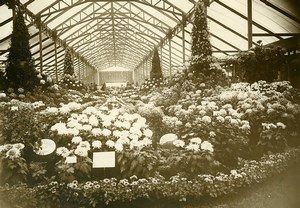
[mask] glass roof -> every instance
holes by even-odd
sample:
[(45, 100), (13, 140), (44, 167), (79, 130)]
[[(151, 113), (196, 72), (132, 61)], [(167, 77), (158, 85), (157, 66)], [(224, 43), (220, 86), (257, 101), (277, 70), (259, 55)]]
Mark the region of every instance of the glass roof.
[[(76, 54), (75, 65), (79, 68), (82, 60), (97, 70), (103, 70), (112, 67), (122, 67), (131, 70), (140, 70), (151, 65), (151, 56), (154, 48), (158, 47), (164, 73), (169, 74), (170, 69), (183, 65), (190, 55), (192, 22), (192, 16), (196, 0), (119, 0), (112, 1), (100, 0), (20, 0), (31, 36), (31, 50), (35, 59), (36, 66), (52, 76), (57, 67), (58, 73), (62, 73), (65, 46), (71, 47)], [(207, 10), (209, 28), (211, 35), (211, 42), (213, 46), (213, 55), (218, 56), (230, 55), (248, 49), (248, 39), (247, 0), (210, 0)], [(264, 45), (295, 36), (300, 36), (300, 10), (298, 0), (252, 0), (253, 20), (252, 24), (253, 38), (253, 46), (258, 40), (262, 40)], [(0, 7), (0, 61), (5, 61), (10, 41), (10, 35), (12, 31), (12, 11), (4, 5)], [(40, 39), (38, 27), (35, 23), (39, 17), (43, 25), (43, 31)], [(58, 40), (56, 45), (53, 40), (53, 33), (57, 34)], [(183, 19), (188, 21), (183, 30)]]

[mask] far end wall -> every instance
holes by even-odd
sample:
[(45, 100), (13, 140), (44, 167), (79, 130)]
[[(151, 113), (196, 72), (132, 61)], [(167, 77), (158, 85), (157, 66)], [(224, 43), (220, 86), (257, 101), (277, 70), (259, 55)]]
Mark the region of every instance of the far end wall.
[(101, 85), (104, 83), (127, 83), (125, 82), (133, 83), (133, 75), (132, 71), (99, 71), (98, 74), (99, 79), (97, 84), (100, 85)]

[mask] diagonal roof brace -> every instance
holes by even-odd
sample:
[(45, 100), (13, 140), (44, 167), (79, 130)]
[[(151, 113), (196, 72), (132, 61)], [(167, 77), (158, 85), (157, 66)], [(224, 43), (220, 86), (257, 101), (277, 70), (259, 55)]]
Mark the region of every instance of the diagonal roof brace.
[[(51, 30), (46, 24), (41, 22), (41, 19), (39, 15), (35, 15), (30, 11), (22, 3), (18, 1), (19, 7), (25, 12), (27, 19), (31, 22), (37, 27), (41, 26), (42, 30), (46, 36), (50, 37), (53, 41), (57, 42), (58, 45), (64, 48), (66, 48), (68, 47), (67, 42), (57, 37), (57, 31), (55, 30)], [(79, 59), (89, 67), (94, 70), (96, 71), (96, 68), (85, 58), (79, 53), (75, 51), (74, 50), (74, 49), (70, 47), (71, 53), (76, 57)]]

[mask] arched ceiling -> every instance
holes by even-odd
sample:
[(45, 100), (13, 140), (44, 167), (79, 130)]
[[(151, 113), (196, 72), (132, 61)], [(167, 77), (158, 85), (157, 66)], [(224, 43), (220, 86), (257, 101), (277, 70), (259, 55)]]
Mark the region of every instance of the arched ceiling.
[[(56, 68), (60, 74), (62, 72), (65, 46), (71, 47), (75, 57), (75, 65), (82, 68), (81, 64), (96, 70), (102, 70), (113, 66), (117, 66), (135, 70), (139, 69), (151, 57), (154, 46), (159, 48), (163, 69), (168, 70), (172, 67), (181, 65), (188, 59), (190, 52), (190, 35), (192, 27), (191, 23), (195, 0), (46, 0), (20, 0), (20, 4), (23, 9), (31, 37), (31, 50), (35, 58), (37, 67), (53, 76)], [(249, 30), (248, 11), (249, 0), (204, 0), (209, 4), (207, 12), (213, 48), (215, 56), (232, 54), (242, 50), (248, 50), (249, 42), (254, 46), (259, 39), (266, 44), (288, 38), (298, 38), (300, 33), (299, 3), (295, 0), (252, 0), (251, 42), (249, 38)], [(1, 17), (0, 22), (0, 60), (4, 61), (8, 52), (12, 23), (12, 12), (4, 4), (0, 8)]]

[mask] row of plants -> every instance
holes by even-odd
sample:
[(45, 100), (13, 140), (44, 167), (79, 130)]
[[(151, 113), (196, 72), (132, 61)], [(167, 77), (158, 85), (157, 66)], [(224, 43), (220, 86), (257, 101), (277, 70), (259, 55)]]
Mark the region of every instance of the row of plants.
[(113, 207), (122, 204), (123, 206), (132, 205), (141, 199), (145, 202), (152, 200), (173, 200), (183, 204), (187, 201), (210, 197), (217, 197), (231, 193), (243, 187), (247, 187), (254, 184), (263, 182), (273, 176), (286, 170), (289, 166), (299, 164), (299, 158), (300, 154), (299, 150), (292, 149), (284, 153), (280, 153), (264, 156), (259, 161), (249, 160), (241, 160), (238, 168), (231, 170), (229, 174), (219, 173), (215, 175), (207, 174), (197, 175), (194, 179), (189, 179), (176, 174), (169, 179), (166, 179), (159, 174), (154, 177), (140, 178), (134, 175), (127, 179), (118, 180), (114, 178), (92, 181), (88, 181), (81, 183), (75, 180), (69, 183), (57, 181), (49, 181), (49, 184), (32, 187), (25, 184), (16, 186), (2, 186), (0, 189), (2, 200), (12, 207), (75, 207)]

